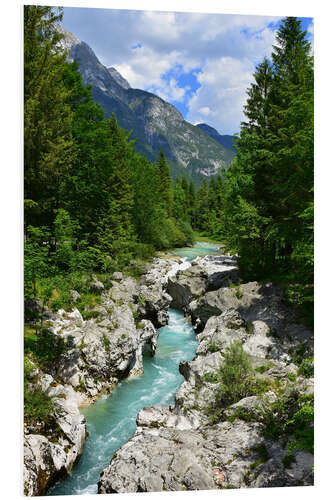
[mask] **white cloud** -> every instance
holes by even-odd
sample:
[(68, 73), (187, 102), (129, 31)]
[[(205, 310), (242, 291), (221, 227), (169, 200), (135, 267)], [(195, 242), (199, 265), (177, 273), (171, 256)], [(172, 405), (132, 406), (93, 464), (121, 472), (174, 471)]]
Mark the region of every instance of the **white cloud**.
[(198, 77), (201, 86), (189, 102), (189, 112), (186, 118), (192, 122), (203, 122), (209, 117), (209, 124), (215, 127), (221, 134), (232, 134), (239, 129), (239, 125), (243, 118), (242, 110), (246, 99), (246, 90), (253, 78), (254, 65), (249, 59), (239, 60), (227, 57), (223, 57), (219, 59), (208, 61), (204, 66)]
[(156, 86), (164, 87), (162, 76), (172, 69), (179, 59), (179, 52), (175, 51), (162, 55), (152, 48), (142, 44), (142, 46), (134, 49), (130, 52), (126, 61), (120, 64), (114, 64), (114, 66), (121, 75), (128, 80), (132, 87), (137, 88), (142, 88), (147, 89), (147, 87)]
[[(207, 106), (202, 106), (204, 107), (199, 108), (198, 112), (202, 115), (207, 117), (208, 116), (212, 114), (212, 113), (211, 109)], [(200, 120), (199, 122), (195, 121), (195, 123), (200, 123)]]
[[(270, 54), (275, 35), (270, 23), (276, 24), (279, 18), (275, 17), (213, 14), (153, 12), (88, 9), (88, 13), (83, 9), (71, 9), (65, 9), (64, 25), (91, 46), (103, 63), (108, 66), (114, 66), (129, 82), (132, 87), (153, 91), (165, 100), (182, 103), (189, 101), (189, 109), (186, 118), (190, 121), (206, 121), (221, 132), (228, 133), (238, 131), (247, 89), (256, 65), (266, 55)], [(201, 86), (195, 93), (179, 83), (178, 79), (181, 73), (188, 73), (197, 69), (197, 79)], [(66, 24), (72, 15), (73, 27)]]

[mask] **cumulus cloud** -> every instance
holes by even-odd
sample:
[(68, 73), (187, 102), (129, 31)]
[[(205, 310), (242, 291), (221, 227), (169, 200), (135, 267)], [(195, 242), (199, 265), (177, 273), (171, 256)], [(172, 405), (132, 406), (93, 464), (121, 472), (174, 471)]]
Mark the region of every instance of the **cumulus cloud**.
[(129, 81), (132, 87), (137, 88), (142, 88), (147, 89), (148, 86), (154, 86), (163, 87), (163, 75), (171, 70), (176, 65), (179, 58), (179, 54), (177, 51), (173, 51), (161, 57), (157, 51), (150, 47), (143, 44), (142, 45), (131, 50), (126, 61), (119, 64), (113, 64), (113, 65), (121, 75)]
[(248, 59), (240, 60), (228, 57), (221, 57), (221, 58), (208, 61), (203, 67), (197, 78), (201, 84), (201, 86), (189, 102), (189, 110), (187, 119), (192, 122), (204, 122), (209, 118), (208, 123), (213, 125), (223, 134), (232, 134), (239, 130), (239, 125), (243, 117), (242, 111), (246, 98), (246, 91), (253, 77), (253, 65), (252, 61)]
[[(182, 112), (190, 122), (206, 121), (223, 133), (232, 133), (238, 131), (242, 115), (242, 108), (246, 98), (246, 89), (250, 84), (255, 67), (265, 55), (270, 55), (279, 17), (212, 14), (155, 12), (103, 9), (85, 9), (65, 8), (64, 26), (91, 46), (103, 64), (115, 67), (134, 88), (141, 88), (155, 93), (164, 99), (175, 104), (183, 103)], [(179, 78), (194, 71), (200, 88), (192, 88), (188, 85), (179, 83)]]

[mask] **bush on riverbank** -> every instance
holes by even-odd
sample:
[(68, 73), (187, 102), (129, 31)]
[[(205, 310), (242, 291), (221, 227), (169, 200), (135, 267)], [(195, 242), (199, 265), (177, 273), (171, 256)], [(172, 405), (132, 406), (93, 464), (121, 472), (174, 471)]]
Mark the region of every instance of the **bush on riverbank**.
[[(288, 444), (287, 454), (285, 458), (286, 467), (292, 462), (295, 450), (304, 450), (313, 453), (314, 447), (314, 399), (313, 394), (305, 395), (300, 392), (297, 382), (296, 377), (290, 377), (283, 383), (256, 376), (256, 372), (264, 374), (264, 370), (253, 370), (250, 356), (243, 351), (242, 343), (236, 341), (226, 348), (224, 355), (224, 360), (216, 373), (206, 373), (204, 377), (205, 381), (216, 384), (215, 403), (206, 407), (206, 412), (209, 416), (211, 425), (226, 419), (233, 422), (236, 418), (247, 421), (261, 421), (264, 426), (263, 433), (265, 438), (277, 440), (283, 436)], [(241, 406), (235, 409), (232, 414), (226, 417), (225, 411), (228, 407), (249, 396), (261, 396), (270, 390), (277, 394), (277, 399), (270, 403), (266, 398), (264, 406), (258, 406), (256, 410), (249, 409), (245, 410)], [(301, 372), (313, 377), (313, 373), (303, 367), (308, 365), (310, 360), (303, 360)]]
[(27, 423), (40, 421), (44, 423), (49, 423), (52, 419), (52, 412), (53, 408), (52, 399), (44, 392), (39, 388), (35, 386), (35, 381), (33, 375), (34, 371), (36, 371), (36, 365), (32, 363), (28, 356), (25, 356), (24, 361), (24, 418)]

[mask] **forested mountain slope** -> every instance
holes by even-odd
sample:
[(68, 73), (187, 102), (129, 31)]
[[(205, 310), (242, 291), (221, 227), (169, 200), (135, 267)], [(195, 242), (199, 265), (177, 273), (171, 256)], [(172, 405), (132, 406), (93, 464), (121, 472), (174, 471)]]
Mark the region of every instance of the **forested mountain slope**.
[(70, 52), (70, 59), (78, 62), (84, 85), (92, 85), (92, 94), (95, 101), (101, 105), (108, 117), (115, 113), (120, 126), (128, 130), (132, 130), (131, 138), (137, 140), (136, 150), (144, 154), (148, 159), (155, 160), (160, 150), (164, 151), (167, 160), (173, 177), (185, 175), (199, 185), (204, 176), (215, 176), (223, 166), (228, 168), (231, 164), (234, 153), (219, 144), (203, 131), (184, 120), (182, 116), (175, 107), (154, 94), (138, 89), (131, 88), (128, 82), (113, 68), (107, 68), (102, 65), (90, 47), (60, 26), (59, 31), (66, 36), (62, 43)]
[(234, 145), (235, 145), (237, 141), (236, 141), (234, 136), (230, 135), (221, 135), (217, 130), (205, 123), (202, 123), (195, 125), (202, 130), (208, 135), (223, 146), (232, 152), (235, 153)]

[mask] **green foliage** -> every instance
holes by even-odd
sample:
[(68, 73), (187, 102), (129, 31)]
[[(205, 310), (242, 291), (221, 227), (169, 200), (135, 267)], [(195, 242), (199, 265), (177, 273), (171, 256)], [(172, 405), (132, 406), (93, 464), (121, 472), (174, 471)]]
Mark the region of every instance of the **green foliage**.
[(24, 418), (28, 421), (42, 421), (46, 423), (52, 420), (52, 412), (53, 408), (52, 399), (44, 392), (40, 389), (31, 389), (25, 386), (24, 395)]
[(208, 372), (204, 373), (203, 377), (202, 377), (204, 381), (211, 383), (215, 383), (214, 384), (218, 383), (218, 377), (215, 373), (211, 372)]
[(262, 374), (268, 370), (269, 368), (268, 366), (262, 365), (255, 368), (256, 373), (257, 372), (261, 374)]
[(311, 357), (309, 358), (303, 359), (298, 369), (298, 375), (300, 375), (307, 378), (312, 378), (314, 375), (314, 359), (315, 358)]
[(24, 245), (24, 257), (25, 261), (24, 278), (24, 298), (32, 297), (36, 297), (38, 292), (37, 287), (38, 279), (48, 273), (49, 267), (49, 246), (47, 242), (49, 235), (49, 233), (45, 227), (39, 227), (28, 226), (26, 233), (26, 237)]
[(284, 457), (283, 456), (282, 462), (285, 468), (289, 468), (294, 461), (295, 463), (295, 459), (294, 454), (289, 452), (289, 449), (287, 453)]
[(110, 348), (110, 341), (108, 337), (106, 336), (108, 335), (103, 334), (103, 343), (106, 351), (109, 352)]
[(61, 181), (75, 155), (75, 147), (72, 140), (71, 131), (73, 115), (68, 100), (70, 92), (64, 84), (63, 79), (65, 60), (66, 55), (59, 45), (59, 41), (62, 37), (55, 28), (55, 24), (62, 20), (62, 9), (42, 6), (35, 6), (25, 5), (24, 10), (24, 172), (25, 176), (24, 189), (24, 198), (30, 202), (26, 204), (25, 220), (27, 225), (42, 226), (50, 225), (54, 209), (56, 209), (59, 197), (59, 189)]
[(52, 412), (53, 408), (52, 399), (44, 392), (39, 388), (35, 387), (32, 380), (32, 374), (36, 367), (31, 361), (27, 355), (24, 358), (24, 417), (27, 422), (31, 421), (35, 422), (40, 420), (47, 423), (52, 419)]
[[(215, 399), (215, 403), (207, 406), (206, 411), (212, 424), (220, 421), (224, 416), (224, 409), (229, 406), (248, 396), (260, 395), (268, 391), (271, 385), (268, 380), (264, 378), (257, 378), (251, 363), (250, 356), (243, 350), (242, 343), (238, 341), (234, 341), (226, 349), (223, 362), (216, 373), (205, 373), (202, 379), (211, 383), (218, 384)], [(238, 418), (248, 421), (254, 420), (251, 412), (246, 411), (240, 407), (234, 411), (232, 415), (226, 419), (231, 422)]]
[(300, 397), (299, 392), (295, 389), (281, 395), (269, 408), (262, 410), (262, 414), (265, 427), (264, 432), (264, 437), (272, 439), (277, 439), (282, 436), (289, 437), (288, 451), (286, 461), (290, 463), (290, 457), (296, 449), (305, 450), (313, 453), (314, 445), (314, 433), (313, 429), (314, 411), (314, 403), (313, 396)]
[(106, 120), (102, 108), (92, 100), (91, 87), (84, 87), (76, 62), (70, 64), (66, 62), (66, 52), (59, 43), (62, 37), (55, 27), (62, 18), (62, 9), (38, 6), (24, 6), (24, 60), (25, 66), (24, 83), (25, 237), (25, 298), (42, 297), (43, 305), (47, 304), (54, 309), (71, 307), (70, 289), (76, 289), (80, 294), (88, 292), (82, 282), (83, 275), (94, 272), (111, 273), (116, 270), (139, 271), (130, 264), (135, 259), (149, 259), (155, 250), (191, 244), (194, 240), (189, 218), (190, 198), (194, 204), (194, 190), (184, 180), (180, 188), (185, 194), (186, 216), (173, 217), (174, 198), (169, 168), (162, 150), (155, 165), (136, 152), (129, 133), (118, 126), (116, 115)]
[(219, 384), (217, 397), (223, 406), (228, 406), (238, 401), (243, 398), (253, 394), (256, 390), (256, 386), (254, 378), (254, 374), (249, 355), (243, 350), (242, 343), (235, 341), (227, 347), (222, 365), (219, 370), (218, 374), (220, 382)]
[(172, 183), (169, 168), (164, 155), (163, 151), (161, 150), (158, 157), (157, 162), (157, 167), (159, 172), (160, 184), (160, 188), (159, 188), (161, 199), (163, 200), (168, 217), (172, 217), (173, 205), (173, 200)]
[(46, 368), (56, 363), (57, 360), (71, 345), (69, 341), (65, 341), (60, 337), (52, 333), (48, 328), (44, 328), (39, 325), (36, 332), (36, 328), (34, 324), (33, 327), (25, 326), (24, 339), (24, 350), (25, 354), (33, 357), (37, 361), (39, 366), (43, 368)]
[(230, 169), (224, 175), (223, 190), (213, 178), (209, 186), (205, 180), (197, 192), (195, 223), (199, 230), (224, 241), (229, 249), (238, 253), (240, 270), (244, 280), (262, 280), (273, 281), (287, 285), (286, 299), (299, 307), (302, 318), (311, 324), (313, 320), (313, 273), (314, 253), (313, 222), (314, 218), (313, 187), (314, 142), (313, 83), (313, 58), (311, 54), (311, 46), (301, 28), (301, 21), (292, 16), (283, 20), (277, 33), (277, 44), (273, 46), (272, 63), (266, 58), (257, 66), (254, 79), (248, 90), (248, 96), (244, 111), (246, 121), (242, 123), (240, 135), (237, 141), (237, 155)]
[(85, 321), (95, 318), (98, 318), (100, 316), (100, 312), (95, 310), (89, 311), (91, 310), (85, 310), (83, 311), (82, 312), (82, 316)]
[(220, 349), (218, 345), (213, 341), (211, 341), (208, 347), (208, 351), (212, 353), (220, 351)]
[(250, 422), (254, 420), (253, 412), (249, 411), (246, 411), (242, 406), (235, 408), (231, 415), (227, 416), (227, 421), (232, 423), (233, 422), (238, 419), (243, 420), (247, 422)]
[(299, 343), (296, 347), (291, 349), (289, 353), (291, 358), (291, 360), (294, 364), (299, 365), (301, 365), (303, 361), (305, 352), (306, 352), (306, 348), (305, 344), (301, 343)]
[(260, 444), (254, 451), (259, 454), (259, 459), (255, 462), (250, 465), (250, 468), (253, 469), (257, 468), (260, 465), (268, 460), (269, 460), (270, 456), (264, 444)]

